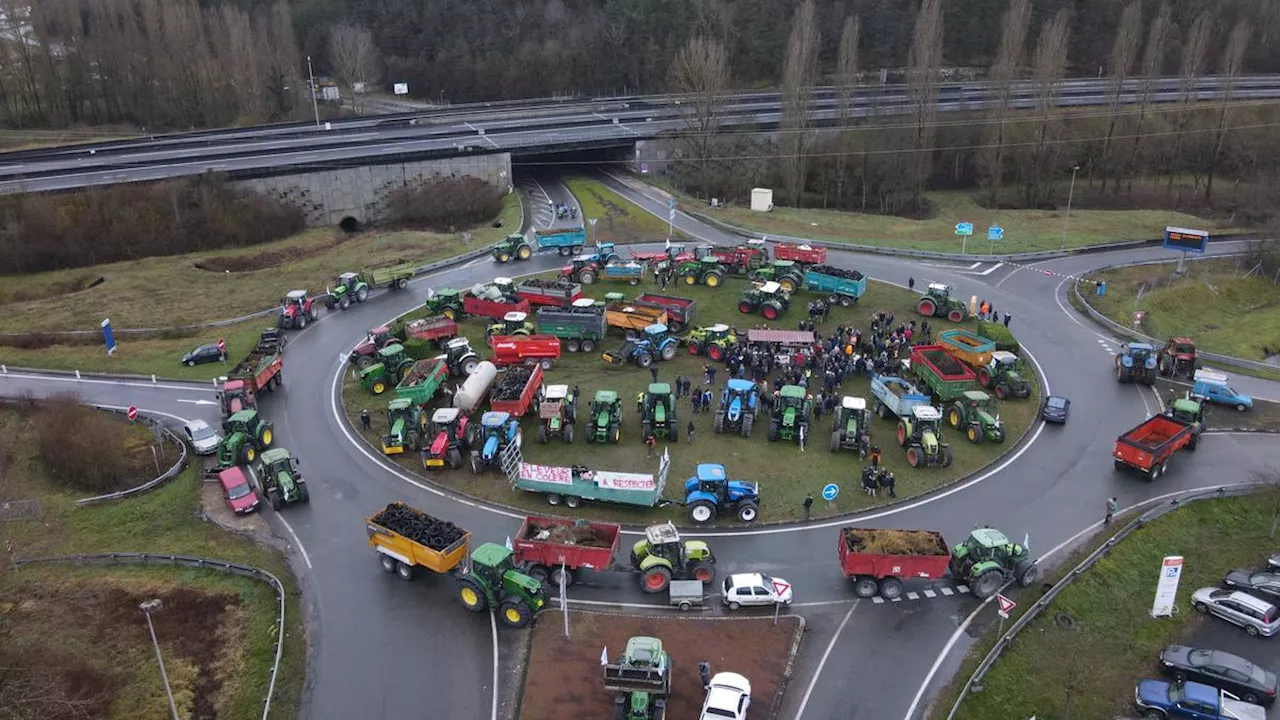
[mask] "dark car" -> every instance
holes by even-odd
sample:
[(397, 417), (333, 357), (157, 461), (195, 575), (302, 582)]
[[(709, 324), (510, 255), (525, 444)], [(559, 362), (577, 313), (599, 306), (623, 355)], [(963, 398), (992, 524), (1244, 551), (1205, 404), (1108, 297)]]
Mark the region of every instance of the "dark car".
[(1221, 582), (1224, 586), (1246, 591), (1259, 597), (1273, 602), (1280, 599), (1280, 574), (1268, 572), (1255, 572), (1243, 569), (1228, 572)]
[(1163, 672), (1181, 682), (1188, 680), (1205, 684), (1225, 690), (1247, 702), (1269, 706), (1275, 701), (1277, 690), (1277, 678), (1275, 674), (1235, 655), (1217, 650), (1176, 645), (1171, 645), (1162, 652), (1160, 660)]
[(1040, 417), (1045, 421), (1060, 424), (1064, 424), (1068, 419), (1070, 404), (1070, 400), (1064, 397), (1051, 395), (1044, 399), (1040, 413)]
[(197, 347), (183, 356), (182, 360), (183, 364), (190, 366), (211, 362), (221, 362), (226, 360), (226, 353), (220, 350), (217, 344), (206, 344)]
[(1275, 570), (1280, 570), (1280, 553), (1272, 554), (1268, 559), (1268, 569)]

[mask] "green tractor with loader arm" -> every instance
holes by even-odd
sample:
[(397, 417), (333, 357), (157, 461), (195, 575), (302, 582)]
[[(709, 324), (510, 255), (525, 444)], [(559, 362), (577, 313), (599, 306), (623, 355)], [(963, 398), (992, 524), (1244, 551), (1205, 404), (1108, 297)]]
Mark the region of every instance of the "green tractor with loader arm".
[(507, 626), (519, 628), (525, 626), (546, 603), (546, 595), (543, 585), (536, 579), (518, 571), (515, 566), (513, 551), (495, 543), (486, 543), (473, 550), (469, 565), (456, 581), (459, 600), (465, 608), (474, 612), (481, 612), (488, 608), (493, 608), (497, 616)]
[(723, 360), (729, 349), (737, 345), (738, 337), (727, 324), (716, 324), (709, 326), (699, 327), (691, 330), (684, 340), (689, 353), (693, 355), (704, 355), (714, 361), (718, 362)]
[(387, 417), (388, 433), (381, 438), (383, 452), (388, 455), (401, 454), (407, 451), (414, 452), (420, 450), (426, 433), (427, 419), (423, 406), (415, 403), (409, 398), (402, 397), (389, 402), (387, 408)]
[(378, 361), (360, 371), (360, 382), (365, 391), (375, 395), (380, 395), (400, 382), (413, 366), (415, 362), (407, 353), (403, 345), (393, 342), (376, 351), (376, 356)]
[(588, 443), (610, 443), (617, 444), (620, 440), (620, 429), (623, 413), (623, 403), (614, 390), (598, 390), (593, 397), (590, 410), (590, 425), (587, 437)]
[(669, 521), (663, 524), (646, 527), (644, 538), (633, 544), (630, 558), (632, 568), (641, 574), (643, 591), (651, 594), (664, 592), (672, 579), (681, 580), (699, 580), (704, 586), (714, 581), (716, 560), (705, 541), (693, 540), (682, 541), (674, 524)]
[(978, 598), (985, 599), (994, 594), (1010, 580), (1016, 580), (1019, 586), (1026, 587), (1035, 582), (1039, 574), (1038, 567), (1026, 545), (1013, 543), (1003, 532), (987, 527), (974, 529), (966, 540), (952, 549), (949, 567), (951, 575), (956, 582), (966, 584)]
[(650, 383), (645, 393), (642, 405), (642, 441), (651, 434), (656, 438), (674, 441), (679, 441), (679, 426), (677, 420), (676, 399), (668, 383)]
[(262, 418), (256, 409), (251, 408), (234, 413), (223, 422), (224, 435), (216, 450), (216, 467), (210, 470), (219, 471), (237, 465), (250, 466), (260, 454), (272, 445), (274, 437), (272, 424)]
[(906, 449), (907, 464), (914, 468), (932, 466), (949, 467), (953, 460), (953, 453), (949, 446), (941, 440), (940, 422), (943, 416), (937, 409), (929, 405), (914, 406), (909, 415), (900, 419), (897, 430), (897, 440), (899, 445)]
[(777, 440), (794, 441), (803, 446), (808, 433), (808, 426), (812, 410), (812, 402), (808, 397), (805, 389), (797, 385), (786, 385), (781, 388), (773, 403), (767, 434), (767, 439), (772, 442)]
[(661, 640), (655, 637), (637, 636), (628, 639), (623, 655), (617, 661), (606, 663), (603, 669), (605, 690), (616, 693), (614, 697), (614, 720), (666, 720), (666, 699), (671, 693), (671, 658), (663, 648)]
[(260, 458), (261, 465), (257, 476), (263, 493), (273, 509), (278, 512), (284, 505), (298, 502), (305, 503), (309, 502), (309, 491), (299, 469), (299, 460), (293, 457), (286, 448), (272, 448), (261, 453)]
[(948, 424), (953, 428), (962, 429), (969, 441), (975, 444), (981, 443), (985, 440), (996, 443), (1003, 443), (1006, 437), (1006, 431), (995, 408), (995, 400), (985, 392), (976, 390), (966, 391), (948, 408), (946, 416)]

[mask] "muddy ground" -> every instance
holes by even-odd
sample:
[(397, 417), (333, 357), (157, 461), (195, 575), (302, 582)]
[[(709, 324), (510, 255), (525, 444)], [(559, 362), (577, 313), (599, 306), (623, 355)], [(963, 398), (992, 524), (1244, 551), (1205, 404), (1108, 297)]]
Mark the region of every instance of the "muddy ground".
[(774, 626), (772, 618), (716, 618), (624, 615), (575, 611), (570, 616), (571, 638), (564, 638), (562, 617), (558, 610), (540, 613), (534, 633), (520, 712), (520, 720), (558, 720), (562, 718), (613, 718), (613, 693), (603, 689), (603, 673), (600, 662), (603, 648), (612, 662), (622, 655), (628, 637), (643, 635), (658, 637), (672, 658), (672, 694), (668, 701), (667, 717), (674, 720), (698, 717), (704, 697), (697, 665), (701, 660), (711, 663), (712, 672), (731, 671), (744, 675), (752, 683), (752, 701), (748, 714), (749, 720), (766, 719), (780, 687), (801, 619), (783, 615)]

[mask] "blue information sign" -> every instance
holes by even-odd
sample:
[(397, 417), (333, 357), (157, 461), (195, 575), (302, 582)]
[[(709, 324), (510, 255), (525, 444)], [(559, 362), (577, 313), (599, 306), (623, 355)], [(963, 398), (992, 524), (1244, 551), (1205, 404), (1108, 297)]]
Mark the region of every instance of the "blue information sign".
[(973, 224), (970, 222), (958, 222), (955, 227), (955, 234), (959, 236), (970, 236), (973, 232)]
[(988, 230), (988, 241), (998, 241), (1003, 240), (1004, 231), (1003, 228), (997, 225), (991, 225)]
[(839, 486), (834, 483), (830, 483), (825, 485), (822, 491), (822, 497), (829, 502), (834, 500), (838, 496), (839, 490)]
[(116, 347), (116, 343), (111, 323), (109, 318), (103, 320), (101, 324), (101, 329), (108, 356), (113, 354)]

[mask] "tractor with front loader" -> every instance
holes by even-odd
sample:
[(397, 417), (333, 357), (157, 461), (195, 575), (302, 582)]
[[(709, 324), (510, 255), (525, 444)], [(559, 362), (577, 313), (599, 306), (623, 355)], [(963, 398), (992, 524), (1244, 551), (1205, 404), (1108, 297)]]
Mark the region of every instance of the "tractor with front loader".
[(844, 396), (834, 412), (830, 447), (830, 451), (851, 450), (861, 453), (864, 449), (863, 436), (870, 437), (870, 416), (865, 399), (860, 397)]
[(757, 518), (760, 500), (759, 483), (740, 480), (729, 480), (724, 464), (716, 463), (701, 463), (696, 466), (695, 475), (685, 481), (685, 503), (689, 519), (698, 525), (710, 522), (721, 514), (734, 513), (741, 522), (752, 522)]
[(953, 453), (949, 446), (942, 441), (940, 423), (942, 416), (938, 410), (929, 404), (912, 407), (910, 414), (900, 419), (897, 430), (897, 440), (899, 445), (906, 449), (907, 464), (914, 468), (932, 466), (949, 467), (953, 460)]
[(698, 540), (682, 541), (674, 524), (669, 521), (667, 523), (646, 527), (644, 538), (633, 544), (630, 558), (632, 568), (641, 573), (643, 591), (650, 594), (664, 592), (672, 579), (681, 580), (695, 579), (706, 585), (714, 581), (716, 560), (706, 542)]
[(759, 314), (767, 320), (774, 321), (780, 318), (790, 307), (790, 295), (779, 282), (769, 281), (760, 285), (751, 287), (743, 291), (737, 307), (742, 314)]
[(759, 404), (759, 393), (755, 382), (744, 379), (734, 378), (728, 380), (720, 398), (720, 403), (713, 420), (713, 431), (717, 434), (728, 432), (736, 432), (745, 437), (750, 436)]
[(919, 314), (926, 317), (946, 317), (950, 322), (960, 323), (968, 317), (967, 307), (961, 299), (952, 296), (952, 287), (939, 283), (929, 283), (926, 288), (926, 292), (917, 302), (916, 309)]
[(1038, 567), (1030, 554), (1029, 548), (1022, 544), (1013, 543), (1003, 532), (987, 527), (974, 529), (966, 540), (952, 549), (949, 569), (953, 579), (970, 587), (976, 598), (985, 599), (994, 594), (1010, 580), (1016, 580), (1019, 586), (1026, 587), (1034, 583), (1038, 576)]
[(785, 385), (779, 391), (772, 404), (772, 410), (766, 438), (771, 442), (780, 440), (795, 441), (803, 447), (807, 439), (809, 422), (812, 411), (812, 402), (807, 395), (805, 388), (797, 385)]
[(271, 446), (274, 438), (272, 424), (263, 419), (255, 407), (234, 413), (223, 422), (224, 435), (217, 448), (215, 472), (238, 464), (247, 466), (252, 464), (260, 454)]
[(991, 389), (998, 401), (1012, 397), (1025, 399), (1031, 395), (1031, 385), (1018, 371), (1019, 358), (1014, 353), (1002, 350), (997, 350), (990, 353), (990, 358), (987, 364), (979, 369), (977, 374), (980, 386)]
[(279, 511), (284, 505), (298, 502), (309, 503), (309, 491), (299, 469), (300, 461), (283, 448), (272, 448), (260, 454), (261, 467), (257, 475), (261, 490), (274, 511)]
[(954, 428), (961, 429), (971, 443), (978, 444), (985, 440), (996, 443), (1003, 443), (1006, 437), (1006, 432), (995, 406), (995, 400), (985, 392), (977, 390), (964, 391), (948, 408), (946, 417), (949, 425)]
[(612, 443), (617, 444), (620, 440), (620, 429), (623, 413), (623, 405), (615, 390), (598, 390), (593, 397), (590, 410), (590, 426), (588, 430), (587, 441), (591, 443)]
[(561, 437), (565, 443), (572, 443), (574, 435), (575, 407), (568, 385), (562, 384), (542, 385), (538, 408), (539, 417), (538, 434), (539, 443), (545, 444), (552, 438)]
[(516, 569), (513, 550), (494, 543), (485, 543), (474, 550), (469, 564), (456, 580), (459, 600), (465, 608), (474, 612), (481, 612), (488, 608), (493, 608), (497, 617), (508, 627), (524, 627), (546, 603), (546, 595), (543, 585), (537, 580)]
[(1129, 342), (1124, 345), (1121, 350), (1115, 357), (1117, 380), (1121, 383), (1137, 382), (1147, 385), (1154, 385), (1157, 373), (1158, 361), (1154, 347), (1148, 343), (1136, 342)]
[(727, 324), (717, 324), (692, 329), (684, 339), (689, 353), (693, 355), (704, 355), (714, 361), (723, 361), (730, 348), (736, 346), (738, 339)]
[(651, 433), (657, 439), (665, 439), (671, 441), (679, 441), (679, 426), (677, 420), (677, 402), (668, 383), (650, 383), (647, 388), (642, 401), (642, 427), (641, 438), (643, 442)]
[(447, 464), (452, 470), (460, 467), (463, 454), (470, 446), (476, 432), (476, 426), (472, 425), (469, 416), (462, 413), (459, 408), (437, 408), (433, 412), (424, 444), (425, 453), (423, 461), (425, 469), (442, 468)]
[(624, 653), (618, 660), (604, 664), (604, 689), (614, 693), (614, 720), (666, 720), (666, 701), (671, 691), (671, 660), (660, 639), (654, 637), (636, 636), (628, 639)]
[(407, 451), (415, 452), (421, 449), (426, 428), (426, 419), (423, 406), (415, 403), (409, 398), (398, 398), (387, 404), (387, 423), (388, 431), (381, 439), (383, 453), (388, 455), (401, 454)]

